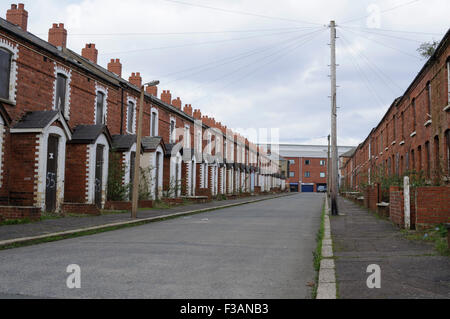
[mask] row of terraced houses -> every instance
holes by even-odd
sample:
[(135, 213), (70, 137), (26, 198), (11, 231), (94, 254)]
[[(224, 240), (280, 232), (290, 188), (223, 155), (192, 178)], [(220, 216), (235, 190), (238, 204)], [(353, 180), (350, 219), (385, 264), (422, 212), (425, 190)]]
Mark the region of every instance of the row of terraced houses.
[[(67, 48), (67, 31), (62, 23), (52, 25), (47, 42), (27, 31), (28, 13), (22, 4), (12, 4), (6, 15), (6, 20), (0, 18), (0, 206), (3, 215), (23, 213), (27, 210), (52, 211), (89, 211), (104, 208), (108, 200), (108, 178), (117, 174), (110, 169), (119, 169), (123, 186), (132, 183), (136, 143), (137, 118), (142, 79), (139, 72), (132, 73), (128, 81), (122, 78), (122, 65), (120, 59), (112, 59), (105, 69), (97, 64), (98, 51), (94, 44), (87, 44), (80, 55)], [(214, 196), (222, 194), (253, 193), (281, 190), (286, 186), (276, 162), (255, 144), (189, 105), (183, 106), (180, 98), (172, 98), (170, 91), (164, 89), (158, 98), (158, 87), (146, 87), (143, 106), (142, 148), (141, 167), (150, 171), (148, 186), (152, 199), (166, 195), (170, 197), (193, 196)]]
[[(433, 54), (425, 64), (403, 95), (394, 101), (377, 126), (358, 147), (340, 156), (341, 185), (342, 194), (381, 214), (389, 217), (393, 223), (401, 227), (423, 227), (450, 222), (450, 44), (450, 31), (449, 29)], [(410, 192), (408, 184), (412, 187)]]
[(420, 71), (403, 95), (394, 101), (377, 126), (357, 148), (341, 156), (341, 184), (344, 188), (356, 190), (364, 184), (371, 184), (374, 176), (382, 174), (386, 176), (401, 176), (409, 172), (422, 172), (424, 179), (431, 185), (446, 184), (450, 183), (450, 42), (450, 29), (440, 43), (433, 54)]

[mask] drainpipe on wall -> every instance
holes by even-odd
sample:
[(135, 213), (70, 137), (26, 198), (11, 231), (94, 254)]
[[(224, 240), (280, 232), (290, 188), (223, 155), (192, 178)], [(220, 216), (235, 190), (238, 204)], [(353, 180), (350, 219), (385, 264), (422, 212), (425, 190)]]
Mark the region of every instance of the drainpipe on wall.
[(124, 90), (122, 85), (121, 88), (121, 114), (120, 119), (121, 117), (120, 126), (120, 135), (123, 135), (123, 125), (124, 113), (123, 115), (124, 107)]

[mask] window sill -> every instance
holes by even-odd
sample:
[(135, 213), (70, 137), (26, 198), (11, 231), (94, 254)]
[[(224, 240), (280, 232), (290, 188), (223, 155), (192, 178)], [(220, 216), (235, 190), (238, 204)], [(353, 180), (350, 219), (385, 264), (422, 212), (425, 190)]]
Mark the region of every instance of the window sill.
[(2, 98), (0, 98), (0, 102), (1, 102), (14, 106), (16, 106), (16, 102), (14, 101)]
[(427, 127), (432, 124), (432, 120), (431, 119), (427, 121), (424, 123), (424, 126)]
[(402, 141), (398, 144), (400, 145), (404, 145), (405, 143), (405, 141)]
[(450, 104), (448, 105), (445, 107), (444, 107), (443, 111), (447, 112), (450, 111)]
[(415, 130), (414, 132), (410, 134), (410, 138), (411, 137), (417, 136), (415, 135), (417, 134)]

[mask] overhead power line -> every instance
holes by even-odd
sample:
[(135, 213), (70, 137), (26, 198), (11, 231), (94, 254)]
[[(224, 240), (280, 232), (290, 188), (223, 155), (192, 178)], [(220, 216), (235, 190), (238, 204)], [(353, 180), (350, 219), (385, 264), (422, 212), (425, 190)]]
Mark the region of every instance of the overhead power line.
[[(274, 48), (277, 48), (279, 44), (284, 44), (293, 42), (298, 40), (309, 35), (316, 33), (322, 29), (320, 29), (315, 31), (293, 37), (272, 43), (270, 45), (255, 49), (236, 55), (216, 61), (208, 63), (199, 67), (189, 68), (188, 71), (193, 71), (194, 68), (196, 70), (187, 74), (179, 78), (170, 81), (166, 83), (166, 84), (175, 82), (209, 70), (241, 60), (251, 57), (251, 56), (261, 54), (265, 52)], [(185, 73), (187, 72), (179, 71), (171, 74), (171, 75), (179, 73)], [(158, 76), (161, 78), (164, 76)]]
[[(325, 28), (315, 32), (306, 39), (299, 43), (292, 43), (285, 46), (271, 54), (267, 55), (262, 58), (245, 65), (231, 72), (213, 80), (215, 82), (221, 80), (242, 70), (250, 66), (254, 66), (258, 62), (266, 60), (267, 58), (274, 57), (262, 65), (258, 65), (249, 72), (238, 78), (240, 79), (233, 79), (222, 86), (217, 90), (222, 90), (247, 78), (253, 74), (257, 72), (268, 65), (281, 60), (280, 58), (284, 56), (288, 55), (292, 53), (297, 49), (301, 47), (315, 38), (322, 34), (326, 30)], [(197, 103), (200, 101), (210, 97), (210, 95), (207, 95), (194, 101), (193, 103)], [(195, 89), (197, 90), (204, 86), (200, 86)], [(211, 82), (207, 84), (208, 86)]]
[[(423, 41), (416, 39), (407, 38), (389, 34), (381, 33), (375, 31), (367, 30), (354, 30), (360, 32), (367, 33), (389, 38), (402, 40), (419, 43), (422, 43)], [(341, 26), (340, 28), (343, 29), (347, 29), (348, 27)]]
[(357, 57), (353, 51), (352, 47), (351, 49), (351, 44), (345, 39), (346, 38), (341, 36), (341, 39), (345, 44), (348, 48), (350, 53), (356, 58), (354, 59), (350, 59), (352, 63), (355, 68), (358, 75), (362, 80), (362, 81), (366, 87), (373, 95), (377, 101), (380, 105), (384, 105), (385, 104), (383, 100), (379, 94), (377, 93), (363, 69), (360, 65), (357, 60)]
[(162, 1), (189, 6), (202, 8), (207, 9), (224, 12), (235, 14), (251, 16), (267, 19), (284, 21), (298, 23), (302, 23), (316, 25), (321, 25), (323, 24), (306, 21), (295, 19), (279, 17), (265, 15), (261, 14), (242, 11), (214, 7), (207, 5), (197, 4), (176, 0), (162, 0)]
[(245, 37), (236, 38), (221, 40), (208, 41), (192, 43), (178, 45), (159, 47), (148, 48), (123, 51), (110, 52), (101, 54), (98, 55), (112, 55), (143, 52), (157, 50), (180, 48), (195, 46), (214, 44), (221, 43), (236, 41), (249, 39), (263, 37), (268, 37), (283, 34), (294, 33), (299, 31), (297, 30), (295, 31), (288, 31), (268, 34), (260, 35), (256, 35)]
[(382, 32), (401, 33), (405, 33), (419, 35), (433, 35), (442, 36), (443, 34), (444, 33), (428, 32), (415, 31), (407, 30), (409, 31), (403, 30), (384, 29), (382, 28), (370, 28), (359, 26), (346, 25), (340, 24), (340, 27), (352, 28), (355, 29), (355, 28), (359, 29), (377, 31)]
[(416, 56), (404, 51), (389, 45), (374, 39), (366, 36), (366, 35), (358, 33), (354, 31), (347, 29), (347, 31), (357, 35), (358, 36), (362, 37), (367, 40), (374, 42), (378, 44), (396, 51), (401, 53), (407, 56), (420, 60), (421, 59), (417, 56)]
[(386, 79), (401, 91), (403, 90), (397, 83), (380, 68), (376, 65), (376, 63), (371, 61), (363, 52), (353, 51), (353, 50), (350, 45), (350, 40), (346, 38), (346, 36), (345, 35), (341, 33), (341, 36), (345, 42), (349, 44), (349, 49), (353, 55), (357, 58), (359, 57), (360, 59), (365, 61), (369, 67), (373, 72), (372, 73), (376, 75), (382, 82), (393, 94), (397, 96), (399, 92), (393, 91), (392, 86), (387, 83)]
[[(398, 9), (415, 3), (420, 1), (422, 0), (415, 0), (395, 6), (384, 10), (381, 10), (380, 13), (384, 13)], [(348, 19), (349, 20), (345, 20), (341, 23), (346, 23), (355, 21), (360, 20), (366, 18), (370, 16), (370, 14), (366, 14), (366, 15), (354, 18)]]
[[(215, 34), (238, 33), (248, 33), (265, 32), (269, 32), (287, 30), (300, 30), (316, 28), (316, 26), (299, 26), (295, 27), (272, 28), (237, 30), (230, 30), (208, 31), (201, 31), (171, 32), (148, 32), (134, 33), (130, 32), (118, 33), (71, 33), (68, 34), (69, 37), (88, 36), (151, 36), (156, 36), (179, 35), (200, 35)], [(47, 34), (41, 33), (36, 34), (39, 35), (45, 35)]]

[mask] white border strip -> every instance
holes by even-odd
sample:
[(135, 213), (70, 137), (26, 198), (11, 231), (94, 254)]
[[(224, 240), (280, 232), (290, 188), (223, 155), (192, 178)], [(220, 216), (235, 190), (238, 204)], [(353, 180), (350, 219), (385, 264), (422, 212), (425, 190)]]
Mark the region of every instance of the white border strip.
[(330, 220), (330, 211), (328, 203), (328, 198), (326, 198), (325, 201), (324, 231), (324, 236), (322, 242), (322, 258), (320, 266), (317, 293), (316, 299), (336, 299), (336, 292), (337, 294), (336, 286), (335, 265), (333, 257), (333, 253), (331, 233)]

